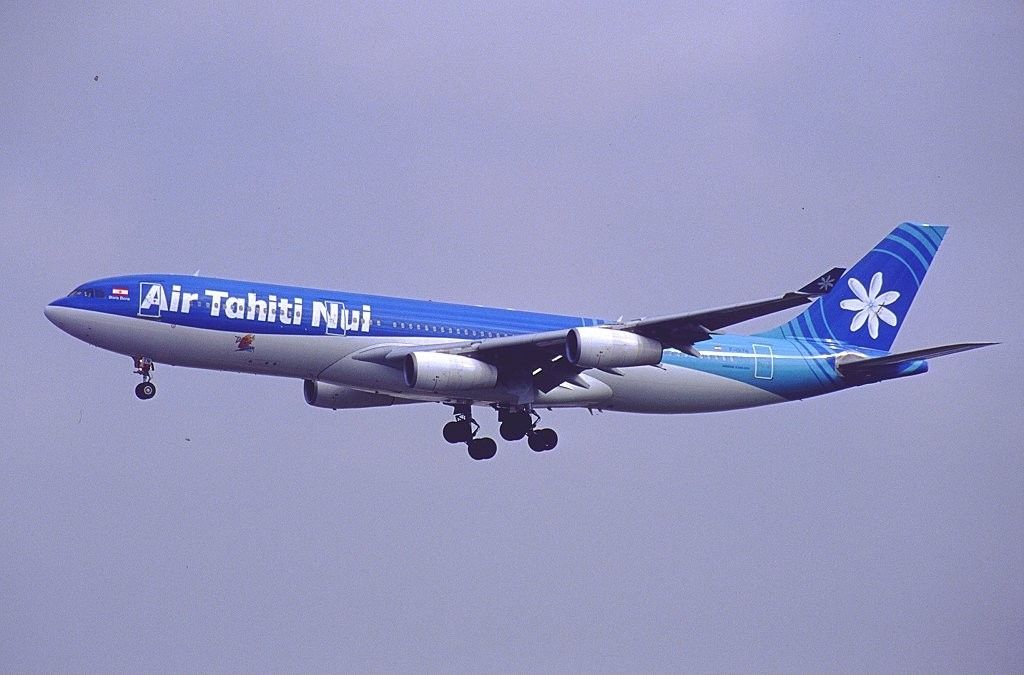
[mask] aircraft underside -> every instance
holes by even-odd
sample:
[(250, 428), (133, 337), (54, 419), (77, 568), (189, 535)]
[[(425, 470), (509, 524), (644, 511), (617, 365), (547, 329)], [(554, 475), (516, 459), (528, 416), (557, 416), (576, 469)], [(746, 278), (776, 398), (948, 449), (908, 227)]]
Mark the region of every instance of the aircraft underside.
[[(235, 332), (203, 329), (72, 309), (52, 309), (50, 318), (58, 322), (57, 312), (77, 314), (62, 321), (73, 335), (104, 349), (133, 357), (134, 372), (142, 377), (135, 394), (144, 401), (155, 396), (154, 365), (158, 364), (304, 379), (304, 396), (308, 404), (336, 410), (431, 402), (452, 406), (454, 419), (443, 427), (443, 438), (450, 443), (466, 443), (471, 456), (481, 459), (493, 456), (497, 446), (493, 440), (479, 435), (480, 426), (473, 415), (472, 407), (490, 407), (497, 412), (500, 436), (509, 442), (526, 439), (531, 449), (540, 452), (554, 448), (558, 440), (555, 430), (540, 426), (540, 411), (567, 408), (659, 414), (707, 412), (766, 405), (788, 400), (778, 394), (732, 379), (676, 365), (662, 364), (619, 369), (615, 374), (591, 369), (571, 382), (562, 382), (547, 391), (537, 390), (528, 374), (503, 376), (492, 388), (454, 392), (409, 388), (402, 369), (359, 359), (364, 350), (381, 348), (382, 341), (360, 336), (302, 336), (258, 335), (259, 351), (239, 347), (240, 336)], [(394, 346), (430, 346), (440, 340), (406, 339), (384, 343)]]

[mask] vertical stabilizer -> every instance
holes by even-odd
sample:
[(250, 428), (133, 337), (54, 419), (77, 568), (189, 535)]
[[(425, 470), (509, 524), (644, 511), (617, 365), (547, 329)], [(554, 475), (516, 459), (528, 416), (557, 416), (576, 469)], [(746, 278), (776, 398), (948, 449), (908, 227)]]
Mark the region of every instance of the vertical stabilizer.
[(794, 319), (761, 335), (777, 337), (813, 339), (833, 339), (856, 346), (889, 351), (947, 230), (945, 226), (910, 223), (902, 223), (841, 277), (832, 292), (820, 298)]

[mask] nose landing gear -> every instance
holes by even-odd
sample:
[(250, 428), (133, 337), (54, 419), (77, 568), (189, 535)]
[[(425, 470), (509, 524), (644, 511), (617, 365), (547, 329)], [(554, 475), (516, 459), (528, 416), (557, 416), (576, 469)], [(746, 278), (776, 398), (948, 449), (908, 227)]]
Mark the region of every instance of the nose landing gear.
[(156, 388), (153, 383), (146, 381), (138, 384), (135, 389), (135, 394), (139, 399), (146, 400), (153, 398), (156, 392)]
[(135, 357), (134, 361), (135, 365), (134, 373), (142, 375), (143, 381), (136, 386), (135, 391), (136, 396), (142, 400), (147, 400), (153, 398), (156, 393), (156, 387), (152, 380), (151, 372), (155, 369), (155, 365), (152, 360), (146, 357)]

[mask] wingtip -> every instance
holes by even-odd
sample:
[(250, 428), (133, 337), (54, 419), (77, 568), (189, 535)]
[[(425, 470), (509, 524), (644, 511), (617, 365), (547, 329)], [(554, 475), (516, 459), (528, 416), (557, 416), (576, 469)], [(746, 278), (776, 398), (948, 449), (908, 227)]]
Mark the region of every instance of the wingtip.
[(814, 297), (818, 297), (829, 293), (835, 286), (847, 269), (840, 267), (835, 267), (815, 279), (799, 289), (794, 293)]

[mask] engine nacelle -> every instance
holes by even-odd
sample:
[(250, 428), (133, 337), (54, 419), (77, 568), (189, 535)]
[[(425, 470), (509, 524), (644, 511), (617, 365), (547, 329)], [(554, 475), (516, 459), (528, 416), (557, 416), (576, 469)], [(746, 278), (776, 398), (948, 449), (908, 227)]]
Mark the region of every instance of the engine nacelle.
[(565, 356), (571, 364), (584, 368), (605, 368), (626, 367), (657, 364), (662, 360), (663, 346), (659, 341), (632, 333), (618, 330), (593, 327), (578, 327), (570, 330), (566, 338)]
[(408, 353), (404, 362), (404, 376), (406, 384), (409, 388), (438, 392), (444, 392), (492, 388), (497, 383), (498, 371), (496, 366), (464, 356), (425, 351)]
[(395, 398), (390, 396), (361, 391), (333, 384), (309, 380), (305, 380), (303, 389), (305, 401), (311, 406), (334, 409), (378, 407), (390, 406), (396, 402)]

